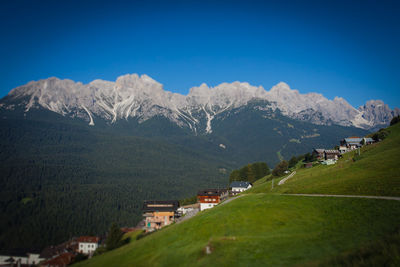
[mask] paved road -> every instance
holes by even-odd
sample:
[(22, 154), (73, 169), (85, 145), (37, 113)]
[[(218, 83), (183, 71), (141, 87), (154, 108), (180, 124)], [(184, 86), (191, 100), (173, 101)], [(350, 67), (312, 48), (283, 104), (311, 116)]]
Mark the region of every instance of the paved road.
[(290, 174), (290, 175), (283, 179), (279, 181), (278, 185), (281, 185), (285, 183), (285, 182), (296, 174), (296, 171), (295, 171)]
[(335, 197), (358, 198), (377, 199), (393, 200), (400, 201), (400, 197), (382, 196), (373, 196), (355, 195), (341, 195), (323, 194), (283, 194), (281, 195), (300, 196), (319, 197)]

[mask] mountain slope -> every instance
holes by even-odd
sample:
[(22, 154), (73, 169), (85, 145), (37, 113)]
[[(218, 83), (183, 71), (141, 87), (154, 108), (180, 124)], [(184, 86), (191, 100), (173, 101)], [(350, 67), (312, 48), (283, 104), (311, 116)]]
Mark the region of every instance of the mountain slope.
[(230, 84), (223, 83), (213, 88), (203, 84), (199, 87), (193, 87), (187, 96), (165, 91), (162, 85), (146, 75), (129, 74), (120, 77), (114, 82), (96, 80), (88, 84), (76, 83), (70, 80), (61, 80), (53, 78), (32, 82), (14, 89), (4, 98), (0, 102), (0, 109), (13, 109), (17, 106), (22, 107), (26, 113), (34, 108), (41, 107), (63, 115), (75, 118), (76, 117), (86, 120), (89, 125), (95, 125), (98, 117), (114, 124), (117, 120), (128, 120), (135, 117), (140, 123), (156, 116), (163, 116), (181, 127), (186, 127), (197, 133), (212, 133), (213, 124), (212, 119), (225, 111), (245, 106), (249, 101), (257, 99), (266, 101), (265, 108), (279, 109), (281, 113), (289, 117), (324, 125), (336, 124), (344, 126), (353, 126), (368, 129), (388, 124), (392, 117), (400, 114), (400, 109), (393, 110), (379, 101), (371, 101), (362, 107), (356, 109), (347, 103), (343, 98), (337, 97), (333, 100), (329, 100), (317, 93), (300, 94), (297, 90), (293, 90), (286, 84), (282, 82), (272, 87), (270, 91), (266, 91), (262, 86), (256, 87), (246, 83), (234, 82)]
[(0, 249), (21, 248), (42, 248), (47, 245), (59, 243), (75, 235), (104, 233), (112, 221), (125, 225), (135, 225), (140, 219), (142, 201), (146, 199), (177, 199), (193, 196), (200, 188), (225, 187), (231, 170), (250, 162), (265, 161), (272, 168), (280, 159), (305, 153), (316, 147), (334, 147), (342, 137), (357, 135), (362, 136), (368, 132), (359, 128), (331, 125), (319, 125), (291, 118), (281, 112), (277, 105), (262, 98), (266, 93), (264, 89), (244, 83), (223, 84), (215, 88), (209, 88), (205, 85), (192, 89), (188, 97), (165, 92), (161, 85), (146, 76), (128, 75), (119, 78), (116, 83), (97, 80), (87, 85), (54, 78), (31, 83), (15, 89), (6, 97), (0, 101), (0, 169), (3, 175), (0, 180), (2, 227), (8, 231), (0, 233)]
[[(0, 234), (0, 250), (15, 248), (40, 249), (47, 245), (59, 243), (77, 235), (105, 233), (112, 221), (129, 226), (135, 225), (141, 218), (141, 206), (144, 199), (163, 199), (188, 197), (202, 187), (219, 186), (225, 183), (227, 169), (231, 169), (231, 163), (225, 160), (224, 151), (209, 141), (196, 139), (191, 135), (185, 134), (181, 129), (162, 118), (155, 122), (156, 118), (147, 121), (143, 126), (143, 134), (146, 135), (146, 124), (156, 123), (165, 136), (169, 135), (170, 141), (160, 138), (128, 135), (121, 131), (100, 130), (45, 110), (37, 110), (24, 118), (0, 119), (1, 174), (0, 185), (0, 229), (8, 229)], [(155, 127), (149, 126), (154, 131)]]
[[(388, 200), (290, 196), (271, 193), (271, 183), (264, 180), (259, 182), (243, 196), (231, 202), (200, 213), (193, 218), (182, 223), (173, 225), (116, 250), (93, 258), (76, 266), (200, 266), (209, 265), (236, 266), (264, 266), (319, 265), (345, 264), (398, 265), (398, 243), (385, 243), (383, 240), (390, 236), (398, 237), (398, 219), (400, 215), (400, 205), (398, 201)], [(301, 177), (297, 180), (297, 174), (282, 187), (284, 192), (289, 188), (293, 192), (303, 192), (302, 181), (311, 180), (314, 184), (313, 193), (369, 194), (378, 195), (398, 195), (398, 187), (394, 188), (399, 180), (400, 167), (392, 162), (399, 160), (400, 124), (389, 128), (390, 134), (386, 140), (363, 151), (362, 158), (353, 163), (348, 161), (349, 157), (342, 159), (337, 166), (324, 166), (326, 171), (322, 173), (319, 166), (299, 173)], [(375, 178), (380, 180), (381, 187), (377, 188), (366, 173), (362, 172), (365, 162), (373, 163), (379, 157), (389, 165), (378, 164), (372, 167), (379, 169)], [(350, 174), (345, 182), (337, 172), (340, 168), (346, 168)], [(364, 247), (374, 247), (376, 251), (363, 251)], [(347, 191), (335, 191), (341, 189), (344, 183)], [(282, 191), (279, 186), (274, 192)], [(352, 255), (353, 259), (348, 260), (348, 255)], [(328, 179), (336, 182), (326, 183)], [(344, 257), (344, 261), (336, 260)]]
[(395, 124), (394, 126), (387, 128), (389, 135), (383, 142), (363, 147), (359, 157), (357, 151), (345, 154), (344, 158), (336, 165), (326, 166), (321, 165), (310, 169), (304, 169), (297, 172), (296, 175), (280, 187), (276, 188), (274, 192), (287, 193), (313, 193), (336, 194), (380, 195), (391, 196), (400, 196), (400, 169), (398, 165), (400, 158), (400, 124)]

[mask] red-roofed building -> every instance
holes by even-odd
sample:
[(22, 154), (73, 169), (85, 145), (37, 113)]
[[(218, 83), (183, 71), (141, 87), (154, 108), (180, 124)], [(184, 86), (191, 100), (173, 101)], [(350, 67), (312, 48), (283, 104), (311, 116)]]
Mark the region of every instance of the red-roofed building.
[(40, 266), (47, 267), (64, 267), (72, 263), (72, 262), (75, 257), (75, 255), (71, 253), (67, 252), (67, 253), (60, 254), (60, 255), (56, 257), (41, 263)]
[(98, 248), (99, 242), (99, 237), (89, 236), (82, 236), (78, 238), (77, 239), (78, 247), (77, 252), (88, 255), (94, 254), (92, 253)]

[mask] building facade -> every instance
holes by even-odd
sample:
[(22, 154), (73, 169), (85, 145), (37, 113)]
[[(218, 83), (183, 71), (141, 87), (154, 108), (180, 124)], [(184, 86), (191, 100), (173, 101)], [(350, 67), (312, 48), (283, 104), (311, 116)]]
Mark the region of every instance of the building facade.
[(248, 182), (242, 181), (233, 181), (230, 185), (232, 195), (235, 195), (240, 193), (251, 188), (252, 186), (252, 184)]
[(177, 214), (177, 210), (179, 206), (179, 202), (176, 200), (171, 201), (145, 201), (143, 207), (143, 215), (145, 218), (145, 232), (149, 232), (160, 229), (165, 226), (170, 224), (175, 221), (175, 218)]
[(87, 255), (92, 255), (99, 245), (99, 240), (101, 240), (97, 237), (91, 236), (82, 236), (77, 239), (78, 248), (77, 246), (77, 252)]
[(228, 190), (224, 189), (205, 189), (207, 190), (202, 190), (198, 192), (197, 197), (200, 204), (200, 211), (211, 208), (217, 205), (227, 198), (228, 196)]

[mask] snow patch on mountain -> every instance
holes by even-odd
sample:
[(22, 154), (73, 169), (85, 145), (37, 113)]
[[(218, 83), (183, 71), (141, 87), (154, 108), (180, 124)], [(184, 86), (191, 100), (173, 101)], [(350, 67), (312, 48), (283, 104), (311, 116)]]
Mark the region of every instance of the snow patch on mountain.
[[(206, 133), (212, 133), (212, 124), (217, 115), (235, 108), (246, 106), (252, 99), (265, 100), (265, 110), (272, 109), (279, 109), (284, 115), (297, 119), (311, 122), (317, 124), (336, 124), (370, 129), (378, 125), (387, 125), (392, 117), (400, 114), (400, 108), (392, 110), (380, 100), (370, 100), (363, 106), (357, 109), (353, 108), (344, 98), (336, 97), (332, 100), (327, 99), (323, 95), (316, 93), (301, 94), (298, 90), (291, 89), (288, 84), (281, 82), (274, 86), (268, 91), (261, 86), (256, 87), (244, 82), (223, 83), (215, 87), (209, 87), (204, 83), (198, 87), (191, 88), (187, 96), (165, 91), (163, 85), (146, 75), (128, 74), (118, 77), (115, 82), (100, 80), (95, 80), (86, 85), (66, 79), (62, 80), (53, 77), (48, 79), (32, 82), (14, 89), (1, 101), (1, 108), (9, 108), (17, 102), (28, 112), (33, 108), (41, 107), (66, 116), (84, 118), (90, 125), (94, 125), (97, 118), (102, 118), (112, 124), (119, 120), (128, 120), (135, 117), (140, 123), (156, 116), (164, 116), (181, 127), (188, 127), (196, 133), (200, 130)], [(6, 99), (10, 99), (14, 102), (7, 106)], [(261, 113), (263, 108), (259, 107)]]

